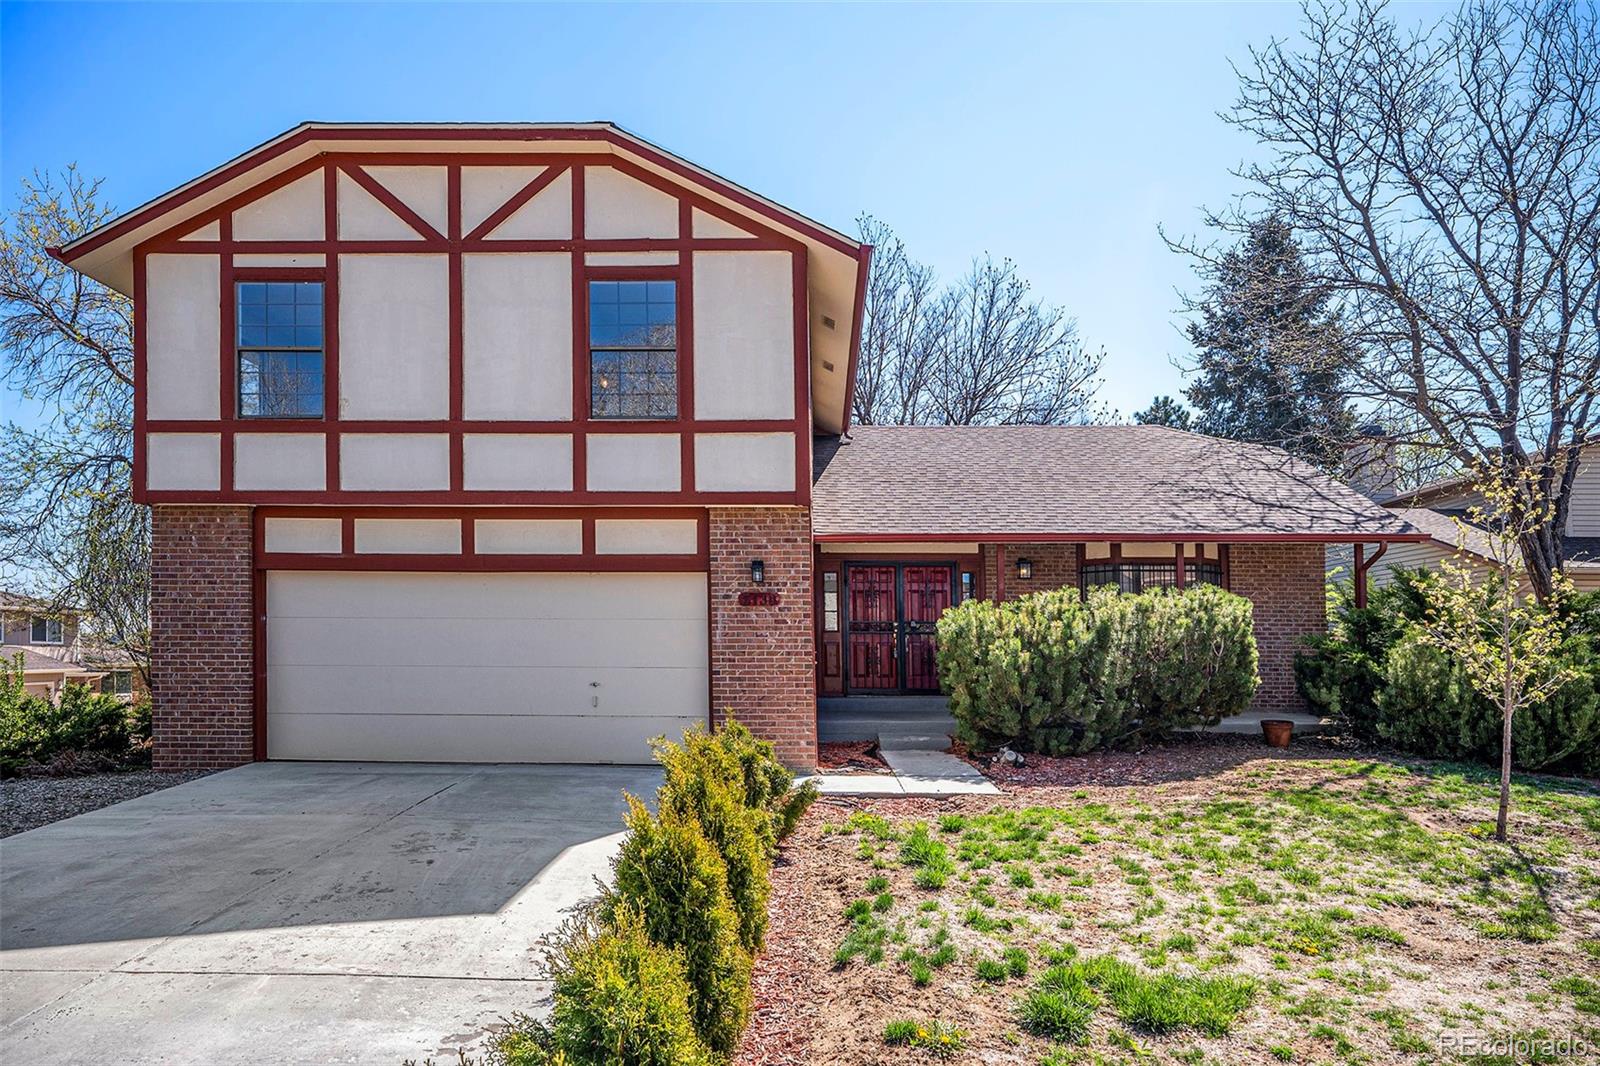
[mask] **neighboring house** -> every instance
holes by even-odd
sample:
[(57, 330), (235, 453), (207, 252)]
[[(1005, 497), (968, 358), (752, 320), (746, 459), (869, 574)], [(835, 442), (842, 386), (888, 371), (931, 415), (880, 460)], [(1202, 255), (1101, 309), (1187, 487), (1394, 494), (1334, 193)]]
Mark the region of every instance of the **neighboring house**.
[(87, 234), (56, 254), (136, 301), (135, 493), (152, 507), (152, 656), (157, 767), (223, 766), (264, 758), (644, 762), (649, 738), (732, 711), (798, 765), (816, 759), (816, 694), (933, 691), (933, 619), (958, 599), (1105, 580), (1138, 586), (1216, 581), (1255, 600), (1264, 708), (1298, 707), (1290, 663), (1300, 636), (1324, 630), (1321, 554), (1326, 544), (1404, 541), (1424, 536), (1369, 500), (1274, 452), (1153, 427), (850, 428), (850, 410), (870, 248), (609, 125), (306, 125)]
[[(1416, 490), (1380, 493), (1378, 500), (1407, 522), (1429, 535), (1425, 542), (1392, 545), (1370, 570), (1373, 584), (1388, 584), (1397, 568), (1437, 568), (1441, 560), (1452, 556), (1475, 565), (1490, 566), (1494, 557), (1487, 536), (1471, 525), (1470, 509), (1481, 504), (1481, 496), (1474, 491), (1469, 477), (1439, 481)], [(1600, 590), (1600, 455), (1587, 451), (1580, 459), (1569, 499), (1568, 514), (1562, 538), (1565, 573), (1578, 591)]]
[(0, 591), (0, 656), (9, 664), (21, 655), (25, 690), (57, 701), (66, 683), (81, 683), (97, 689), (110, 673), (85, 662), (77, 612), (56, 608), (36, 598)]

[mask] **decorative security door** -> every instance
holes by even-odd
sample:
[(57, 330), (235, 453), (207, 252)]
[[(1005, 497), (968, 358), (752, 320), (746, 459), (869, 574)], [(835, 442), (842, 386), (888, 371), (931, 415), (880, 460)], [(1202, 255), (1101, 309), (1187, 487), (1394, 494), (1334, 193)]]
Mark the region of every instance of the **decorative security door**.
[(848, 644), (849, 684), (851, 692), (898, 691), (900, 686), (897, 567), (890, 566), (850, 566), (847, 570)]
[(939, 690), (936, 660), (936, 622), (953, 601), (954, 572), (950, 566), (932, 565), (907, 565), (902, 568), (902, 612), (904, 687), (907, 692), (931, 693)]
[(955, 570), (949, 564), (855, 564), (846, 567), (847, 607), (845, 622), (849, 663), (848, 686), (851, 693), (934, 693), (938, 691), (935, 626), (939, 617), (955, 600)]

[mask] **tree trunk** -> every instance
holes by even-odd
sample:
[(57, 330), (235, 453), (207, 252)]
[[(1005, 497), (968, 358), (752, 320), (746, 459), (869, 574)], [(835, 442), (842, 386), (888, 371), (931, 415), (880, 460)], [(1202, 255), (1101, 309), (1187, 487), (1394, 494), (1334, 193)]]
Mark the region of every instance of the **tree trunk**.
[(1499, 804), (1495, 837), (1497, 841), (1504, 842), (1507, 838), (1507, 831), (1510, 800), (1510, 788), (1512, 745), (1512, 725), (1513, 709), (1508, 702), (1503, 714), (1501, 776)]
[(1543, 530), (1531, 531), (1520, 538), (1519, 546), (1522, 552), (1530, 585), (1535, 597), (1541, 604), (1548, 605), (1554, 586), (1554, 574), (1563, 568), (1562, 537), (1546, 532), (1550, 528), (1546, 526)]

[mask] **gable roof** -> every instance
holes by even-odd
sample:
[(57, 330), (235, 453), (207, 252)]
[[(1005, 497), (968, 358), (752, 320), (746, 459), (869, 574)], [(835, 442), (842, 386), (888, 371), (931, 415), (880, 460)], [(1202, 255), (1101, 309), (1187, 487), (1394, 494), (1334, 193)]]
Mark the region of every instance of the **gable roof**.
[(1146, 539), (1188, 540), (1421, 541), (1428, 537), (1395, 514), (1310, 466), (1275, 449), (1214, 438), (1159, 426), (858, 426), (847, 439), (818, 439), (814, 459), (813, 528), (818, 540), (1044, 539), (1067, 540)]
[(597, 157), (614, 156), (728, 210), (755, 220), (805, 245), (812, 342), (813, 407), (819, 429), (830, 432), (848, 429), (871, 247), (606, 122), (552, 123), (342, 123), (306, 122), (264, 142), (223, 165), (106, 222), (52, 253), (67, 265), (124, 294), (133, 295), (133, 250), (140, 244), (213, 211), (276, 176), (328, 153), (588, 153)]

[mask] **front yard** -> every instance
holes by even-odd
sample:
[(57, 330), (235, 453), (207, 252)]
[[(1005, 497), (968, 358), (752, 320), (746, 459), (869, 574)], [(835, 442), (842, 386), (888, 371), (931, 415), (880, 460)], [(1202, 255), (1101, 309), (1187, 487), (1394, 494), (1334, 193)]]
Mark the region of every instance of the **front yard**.
[[(775, 876), (768, 950), (756, 968), (756, 1016), (741, 1048), (740, 1063), (958, 1061), (1011, 1063), (1472, 1062), (1591, 1061), (1600, 1056), (1600, 790), (1566, 780), (1519, 778), (1510, 847), (1492, 841), (1495, 783), (1480, 770), (1298, 747), (1286, 755), (1241, 742), (1052, 761), (1015, 774), (1004, 796), (932, 801), (819, 801), (790, 841)], [(1583, 1040), (1563, 1058), (1501, 1057), (1478, 1037)]]

